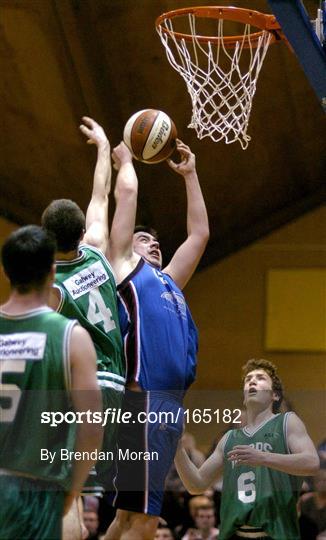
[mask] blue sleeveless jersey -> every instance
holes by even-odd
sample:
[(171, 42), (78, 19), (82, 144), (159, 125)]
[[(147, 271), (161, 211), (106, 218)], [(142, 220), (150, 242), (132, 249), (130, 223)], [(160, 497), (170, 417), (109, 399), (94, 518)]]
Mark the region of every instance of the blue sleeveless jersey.
[(136, 381), (143, 390), (159, 390), (184, 392), (195, 379), (196, 365), (196, 357), (198, 346), (198, 333), (183, 295), (170, 276), (162, 272), (141, 258), (135, 269), (118, 287), (119, 319), (124, 342), (124, 348), (127, 366), (127, 382)]

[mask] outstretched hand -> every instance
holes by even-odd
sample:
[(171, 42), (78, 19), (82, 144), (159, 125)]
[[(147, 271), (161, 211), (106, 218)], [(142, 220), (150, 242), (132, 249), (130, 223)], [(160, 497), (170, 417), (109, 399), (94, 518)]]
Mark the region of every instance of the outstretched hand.
[(231, 461), (235, 463), (235, 465), (245, 465), (260, 466), (264, 464), (266, 455), (266, 452), (261, 451), (256, 449), (251, 446), (247, 445), (235, 445), (232, 450), (227, 453), (228, 461)]
[(88, 138), (87, 144), (95, 144), (97, 147), (109, 145), (109, 142), (105, 133), (102, 127), (96, 122), (92, 118), (85, 116), (82, 117), (83, 124), (80, 125), (80, 129), (83, 134)]
[(131, 163), (133, 158), (133, 157), (129, 149), (123, 141), (121, 141), (119, 145), (114, 148), (112, 153), (113, 165), (113, 166), (115, 170), (119, 170), (121, 166), (125, 163)]
[(180, 163), (176, 163), (170, 159), (167, 160), (168, 165), (177, 173), (183, 176), (195, 171), (196, 167), (195, 159), (195, 155), (194, 155), (189, 147), (179, 139), (176, 139), (176, 148), (180, 155), (181, 159)]

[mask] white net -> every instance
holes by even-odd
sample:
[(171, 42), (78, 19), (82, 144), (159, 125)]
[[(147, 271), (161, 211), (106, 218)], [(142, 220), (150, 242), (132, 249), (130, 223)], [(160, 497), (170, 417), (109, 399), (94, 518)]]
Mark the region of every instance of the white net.
[(172, 19), (164, 19), (165, 32), (162, 28), (162, 23), (158, 28), (158, 32), (165, 48), (168, 60), (172, 67), (180, 73), (186, 83), (188, 92), (191, 96), (192, 108), (192, 118), (188, 127), (195, 129), (199, 139), (209, 137), (216, 142), (223, 140), (228, 144), (239, 141), (243, 149), (246, 149), (251, 139), (247, 132), (253, 97), (255, 93), (258, 76), (271, 40), (271, 32), (263, 31), (253, 44), (251, 37), (251, 28), (249, 24), (245, 25), (243, 34), (235, 44), (233, 49), (227, 47), (224, 41), (223, 34), (225, 21), (221, 19), (217, 20), (217, 42), (208, 41), (204, 43), (198, 40), (196, 33), (196, 17), (192, 14), (188, 14), (190, 40), (176, 38)]

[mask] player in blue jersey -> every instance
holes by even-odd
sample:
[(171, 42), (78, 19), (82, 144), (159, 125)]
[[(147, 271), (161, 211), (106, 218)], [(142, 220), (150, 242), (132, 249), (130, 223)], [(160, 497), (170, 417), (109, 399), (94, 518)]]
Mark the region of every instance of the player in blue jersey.
[[(177, 444), (182, 431), (183, 419), (182, 400), (186, 390), (195, 378), (197, 343), (197, 331), (183, 295), (182, 290), (192, 275), (202, 255), (209, 237), (208, 218), (196, 171), (194, 153), (179, 139), (176, 144), (182, 160), (178, 164), (168, 159), (169, 166), (184, 178), (187, 197), (187, 238), (177, 250), (168, 265), (162, 270), (162, 257), (156, 233), (151, 228), (135, 227), (137, 203), (138, 181), (133, 165), (131, 153), (123, 142), (114, 149), (113, 157), (118, 174), (115, 192), (116, 208), (112, 224), (109, 245), (110, 260), (116, 274), (118, 285), (119, 314), (127, 366), (127, 387), (124, 404), (125, 410), (133, 413), (134, 422), (120, 427), (119, 443), (120, 457), (116, 481), (118, 489), (114, 505), (118, 508), (117, 514), (106, 535), (106, 540), (131, 539), (149, 540), (154, 537), (161, 509), (165, 478), (173, 460)], [(152, 418), (157, 414), (158, 421), (153, 423), (138, 421), (150, 413)], [(133, 451), (140, 458), (135, 461), (131, 459), (122, 459)], [(162, 412), (171, 414), (165, 418)]]

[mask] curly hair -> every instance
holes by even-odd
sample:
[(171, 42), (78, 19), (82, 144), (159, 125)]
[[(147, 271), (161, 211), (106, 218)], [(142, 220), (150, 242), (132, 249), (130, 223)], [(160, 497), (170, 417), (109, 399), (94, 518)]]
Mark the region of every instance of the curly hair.
[(272, 388), (273, 392), (277, 395), (279, 399), (273, 402), (273, 406), (272, 409), (273, 413), (277, 413), (279, 411), (283, 398), (283, 386), (281, 381), (277, 374), (277, 369), (275, 365), (271, 362), (265, 359), (249, 359), (246, 363), (242, 368), (243, 375), (242, 380), (243, 382), (248, 373), (255, 370), (259, 369), (263, 370), (271, 377), (272, 381)]

